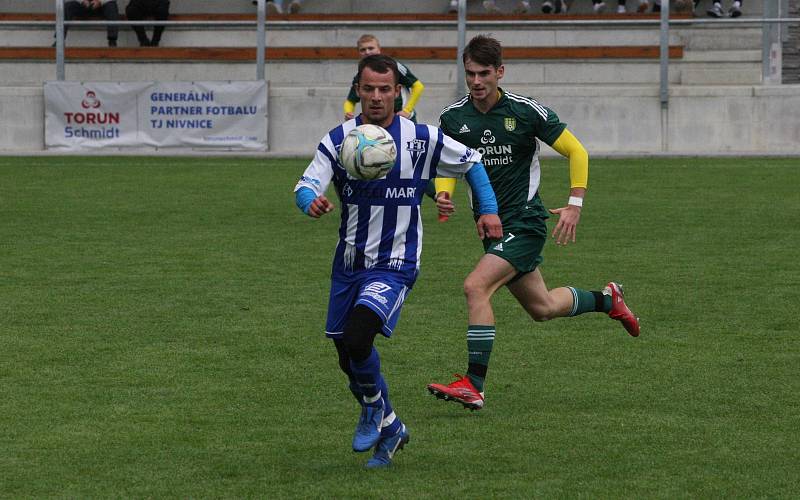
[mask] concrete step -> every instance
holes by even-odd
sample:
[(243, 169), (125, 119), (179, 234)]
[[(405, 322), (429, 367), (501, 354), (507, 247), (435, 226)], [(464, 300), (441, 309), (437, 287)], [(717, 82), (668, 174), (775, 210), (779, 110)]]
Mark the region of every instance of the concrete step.
[[(657, 61), (637, 61), (576, 60), (568, 62), (543, 60), (533, 61), (519, 61), (508, 63), (503, 85), (619, 85), (659, 85), (660, 69)], [(256, 68), (253, 62), (205, 62), (201, 64), (185, 62), (81, 62), (67, 62), (65, 69), (67, 79), (85, 81), (151, 81), (250, 80), (256, 78)], [(336, 86), (346, 93), (356, 68), (354, 61), (276, 61), (266, 65), (267, 78), (273, 86), (304, 86), (313, 87)], [(761, 64), (759, 60), (748, 62), (672, 62), (669, 69), (670, 83), (692, 85), (717, 84), (759, 84), (761, 80)], [(47, 61), (8, 62), (3, 60), (0, 64), (0, 85), (32, 85), (55, 79), (55, 64)], [(405, 62), (416, 76), (426, 85), (448, 85), (454, 87), (460, 78), (455, 61), (410, 60)]]
[(760, 64), (750, 64), (724, 63), (712, 68), (685, 68), (681, 70), (680, 79), (680, 83), (684, 85), (758, 85), (762, 83), (762, 69)]
[(762, 59), (762, 54), (761, 50), (708, 50), (706, 51), (685, 51), (682, 61), (686, 63), (709, 63), (738, 62), (751, 62), (761, 63)]
[(760, 49), (762, 42), (762, 29), (758, 27), (731, 26), (719, 27), (705, 25), (688, 28), (676, 28), (670, 30), (671, 34), (676, 35), (684, 46), (690, 50), (735, 50)]
[[(375, 34), (384, 46), (455, 46), (457, 39), (456, 27), (430, 26), (414, 27), (413, 23), (396, 25), (322, 26), (297, 25), (282, 22), (268, 25), (266, 40), (268, 46), (355, 46), (356, 39), (366, 31)], [(507, 46), (587, 46), (654, 45), (659, 43), (659, 33), (657, 27), (647, 26), (611, 27), (597, 26), (546, 28), (517, 25), (478, 25), (467, 30), (467, 38), (479, 33), (491, 32)], [(761, 50), (762, 32), (760, 27), (722, 27), (698, 25), (670, 29), (670, 45), (683, 45), (690, 50)], [(162, 40), (164, 46), (255, 46), (255, 27), (168, 27)], [(45, 46), (52, 43), (52, 26), (0, 28), (0, 46)], [(67, 43), (72, 46), (94, 46), (105, 41), (105, 28), (89, 28), (77, 27), (70, 30)], [(120, 43), (125, 46), (137, 46), (136, 39), (130, 27), (120, 27)]]
[[(355, 28), (330, 27), (326, 28), (290, 28), (284, 25), (267, 29), (266, 42), (268, 46), (292, 46), (305, 47), (328, 46), (352, 46), (355, 52), (355, 42), (361, 34), (367, 31), (377, 36), (383, 46), (456, 46), (458, 33), (452, 28), (421, 28), (409, 30), (407, 26), (377, 28), (372, 26)], [(527, 29), (516, 26), (493, 29), (492, 33), (501, 40), (506, 47), (523, 46), (625, 46), (658, 45), (659, 33), (656, 29), (630, 28), (608, 30), (602, 27), (591, 29)], [(162, 39), (163, 45), (187, 47), (202, 46), (256, 46), (256, 36), (254, 28), (215, 28), (210, 31), (202, 28), (168, 27)], [(53, 42), (53, 30), (48, 27), (35, 28), (10, 28), (0, 29), (0, 46), (46, 46)], [(105, 28), (72, 28), (67, 39), (69, 46), (95, 46), (105, 41)], [(138, 46), (134, 32), (129, 27), (120, 27), (120, 45)], [(675, 33), (670, 38), (670, 44), (675, 45), (681, 43), (682, 37)], [(468, 38), (483, 31), (469, 31)]]

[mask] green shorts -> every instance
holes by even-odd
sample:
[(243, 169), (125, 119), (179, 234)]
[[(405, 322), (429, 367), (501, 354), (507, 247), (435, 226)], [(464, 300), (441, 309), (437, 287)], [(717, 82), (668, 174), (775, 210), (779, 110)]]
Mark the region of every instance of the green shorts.
[(547, 238), (547, 229), (546, 222), (548, 214), (537, 195), (525, 207), (521, 212), (514, 216), (503, 217), (503, 238), (499, 240), (484, 240), (483, 243), (485, 252), (502, 258), (507, 261), (519, 272), (509, 283), (516, 281), (524, 274), (531, 272), (543, 261), (541, 253)]

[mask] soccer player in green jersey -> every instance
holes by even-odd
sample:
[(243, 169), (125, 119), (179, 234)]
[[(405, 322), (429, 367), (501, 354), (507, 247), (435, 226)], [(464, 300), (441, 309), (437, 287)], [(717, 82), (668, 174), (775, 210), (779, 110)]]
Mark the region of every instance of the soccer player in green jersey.
[[(539, 268), (542, 261), (541, 251), (547, 238), (546, 220), (549, 216), (538, 194), (540, 175), (538, 140), (543, 141), (569, 159), (570, 189), (566, 206), (548, 211), (559, 218), (551, 234), (558, 245), (565, 245), (575, 240), (588, 181), (588, 156), (585, 149), (553, 111), (532, 99), (501, 89), (498, 85), (504, 74), (501, 44), (491, 37), (480, 35), (470, 41), (463, 54), (468, 95), (443, 109), (439, 125), (445, 134), (482, 153), (484, 163), (497, 198), (504, 234), (501, 240), (484, 240), (485, 253), (464, 283), (469, 319), (467, 334), (468, 367), (466, 376), (457, 375), (458, 379), (449, 385), (431, 383), (427, 389), (438, 398), (458, 402), (471, 409), (481, 409), (484, 404), (483, 388), (495, 334), (495, 320), (490, 299), (499, 288), (505, 285), (535, 322), (590, 312), (602, 312), (621, 322), (631, 336), (639, 336), (639, 320), (625, 304), (622, 287), (611, 281), (600, 292), (571, 287), (547, 288)], [(437, 178), (437, 204), (441, 214), (450, 214), (455, 209), (446, 189), (440, 188)]]

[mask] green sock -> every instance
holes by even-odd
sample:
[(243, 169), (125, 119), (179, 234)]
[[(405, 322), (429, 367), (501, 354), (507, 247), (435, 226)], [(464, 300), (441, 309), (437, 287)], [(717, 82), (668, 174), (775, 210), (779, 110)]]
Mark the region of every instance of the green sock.
[(469, 325), (467, 335), (468, 359), (469, 363), (467, 373), (470, 380), (477, 389), (482, 392), (487, 371), (490, 356), (495, 336), (496, 330), (494, 325)]
[(568, 316), (574, 316), (588, 312), (601, 312), (608, 313), (612, 308), (611, 296), (599, 291), (588, 291), (571, 287), (566, 287), (572, 292), (573, 298), (573, 306)]

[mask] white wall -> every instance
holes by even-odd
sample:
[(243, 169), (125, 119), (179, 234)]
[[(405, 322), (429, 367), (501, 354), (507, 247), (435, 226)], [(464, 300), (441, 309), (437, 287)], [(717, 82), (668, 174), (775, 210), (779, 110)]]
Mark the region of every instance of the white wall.
[[(666, 128), (662, 128), (662, 113), (658, 97), (658, 87), (654, 85), (614, 87), (568, 86), (537, 88), (514, 85), (508, 89), (533, 97), (554, 110), (587, 147), (591, 154), (638, 154), (665, 153), (702, 155), (725, 154), (800, 154), (800, 85), (766, 86), (677, 86), (672, 87)], [(269, 133), (270, 151), (275, 154), (311, 156), (320, 137), (340, 121), (344, 90), (338, 87), (294, 87), (271, 87), (269, 107)], [(43, 151), (43, 92), (40, 86), (0, 87), (0, 151), (6, 153)], [(421, 121), (437, 124), (440, 109), (454, 100), (456, 96), (450, 86), (431, 86), (425, 91), (418, 109)], [(668, 147), (662, 150), (662, 140)]]

